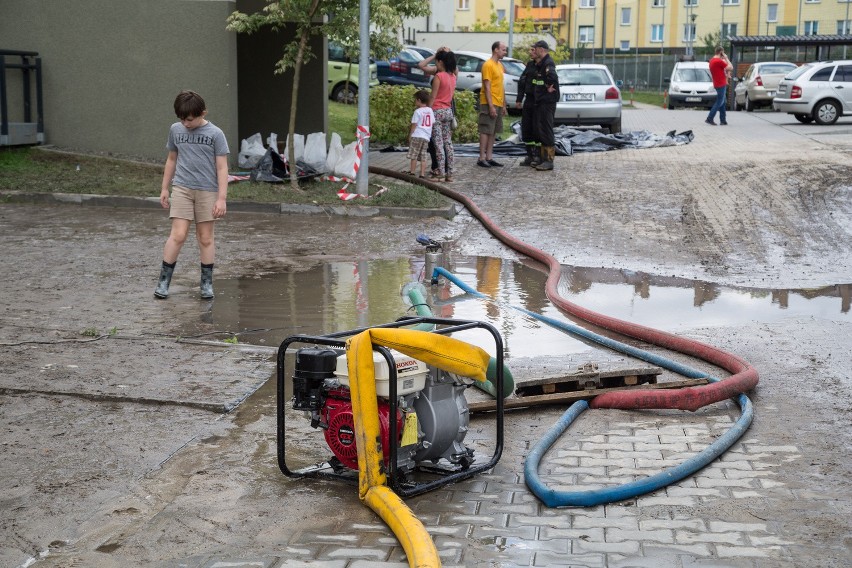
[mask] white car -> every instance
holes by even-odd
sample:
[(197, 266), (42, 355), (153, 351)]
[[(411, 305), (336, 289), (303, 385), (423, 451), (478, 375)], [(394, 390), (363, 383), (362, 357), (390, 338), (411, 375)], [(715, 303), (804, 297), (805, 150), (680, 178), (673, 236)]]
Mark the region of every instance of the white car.
[(676, 62), (670, 78), (665, 81), (669, 84), (668, 91), (668, 109), (673, 110), (678, 107), (698, 107), (711, 108), (716, 101), (716, 94), (709, 68), (709, 63), (705, 61), (689, 61), (685, 62)]
[(554, 124), (563, 124), (583, 126), (588, 125), (599, 125), (607, 127), (612, 135), (622, 132), (622, 100), (619, 85), (614, 80), (608, 68), (600, 64), (562, 64), (556, 66), (556, 72), (559, 79), (560, 98), (556, 105)]
[[(457, 51), (455, 54), (457, 62), (458, 74), (456, 89), (461, 90), (469, 90), (475, 92), (475, 98), (477, 105), (482, 85), (481, 70), (483, 63), (492, 56), (486, 52)], [(512, 111), (517, 95), (519, 78), (523, 71), (525, 66), (521, 61), (505, 57), (502, 61), (504, 69), (504, 86), (506, 106)]]
[(788, 74), (779, 84), (776, 95), (772, 102), (773, 108), (777, 111), (793, 114), (799, 122), (808, 123), (813, 121), (821, 125), (834, 124), (840, 116), (852, 115), (852, 59), (841, 61), (829, 61), (805, 64)]

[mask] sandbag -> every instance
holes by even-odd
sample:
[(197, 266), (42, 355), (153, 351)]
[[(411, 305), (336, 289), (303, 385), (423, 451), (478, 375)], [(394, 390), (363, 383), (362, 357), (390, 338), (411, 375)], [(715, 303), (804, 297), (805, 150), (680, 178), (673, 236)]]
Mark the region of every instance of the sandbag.
[(308, 135), (305, 144), (303, 162), (316, 172), (323, 173), (326, 169), (326, 162), (327, 158), (326, 147), (326, 136), (325, 132), (316, 132)]
[(339, 134), (333, 131), (327, 154), (326, 163), (326, 167), (324, 171), (334, 173), (335, 171), (336, 165), (343, 153), (343, 148), (341, 139)]
[(252, 170), (264, 156), (266, 152), (266, 148), (264, 147), (260, 133), (255, 134), (241, 141), (241, 148), (238, 157), (238, 167), (242, 169)]

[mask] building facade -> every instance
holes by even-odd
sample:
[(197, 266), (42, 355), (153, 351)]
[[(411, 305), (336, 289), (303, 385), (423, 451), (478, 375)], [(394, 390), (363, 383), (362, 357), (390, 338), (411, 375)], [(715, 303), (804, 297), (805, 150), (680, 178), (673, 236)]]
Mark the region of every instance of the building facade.
[(477, 22), (489, 22), (493, 11), (499, 21), (508, 16), (513, 9), (515, 21), (530, 19), (538, 27), (549, 32), (573, 49), (593, 49), (597, 51), (650, 52), (664, 50), (668, 52), (688, 52), (708, 36), (785, 35), (852, 35), (852, 0), (455, 0), (454, 31), (470, 31)]

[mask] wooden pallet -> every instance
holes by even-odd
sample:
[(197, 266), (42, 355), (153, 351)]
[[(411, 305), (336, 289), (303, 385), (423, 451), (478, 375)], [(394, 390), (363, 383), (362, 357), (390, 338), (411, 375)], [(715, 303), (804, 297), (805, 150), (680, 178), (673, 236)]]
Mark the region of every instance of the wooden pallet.
[[(525, 379), (517, 381), (515, 395), (504, 400), (504, 410), (555, 404), (566, 404), (585, 399), (590, 399), (603, 393), (637, 389), (668, 389), (698, 386), (709, 383), (708, 379), (687, 379), (658, 383), (657, 378), (663, 371), (658, 367), (643, 367), (599, 370), (596, 364), (586, 364), (573, 373), (556, 377)], [(469, 389), (467, 393), (469, 412), (486, 412), (496, 410), (496, 401), (475, 389)]]

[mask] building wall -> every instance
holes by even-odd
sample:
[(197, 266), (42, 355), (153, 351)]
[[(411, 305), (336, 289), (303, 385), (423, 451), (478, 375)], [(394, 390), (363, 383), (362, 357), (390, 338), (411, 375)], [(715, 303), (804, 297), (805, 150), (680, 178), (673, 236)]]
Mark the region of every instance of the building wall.
[[(45, 143), (82, 151), (150, 159), (165, 159), (168, 126), (176, 120), (172, 104), (180, 89), (196, 90), (207, 100), (209, 119), (225, 131), (231, 150), (235, 165), (240, 140), (269, 123), (282, 133), (289, 113), (289, 76), (273, 76), (273, 61), (280, 57), (282, 37), (272, 39), (267, 33), (243, 37), (225, 30), (226, 19), (235, 9), (248, 10), (253, 3), (228, 0), (139, 0), (132, 2), (105, 0), (2, 0), (0, 23), (0, 48), (40, 52), (43, 64)], [(322, 55), (302, 75), (298, 131), (311, 132), (324, 129), (326, 97), (317, 97), (317, 92), (325, 93), (325, 67)], [(10, 107), (19, 88), (10, 83)], [(313, 40), (319, 54), (323, 54), (321, 37)]]
[[(837, 22), (851, 18), (847, 9), (851, 3), (839, 0), (733, 0), (726, 5), (720, 0), (698, 0), (696, 5), (688, 7), (685, 0), (666, 0), (655, 7), (654, 0), (556, 0), (556, 6), (565, 6), (565, 22), (556, 22), (558, 37), (575, 49), (578, 45), (579, 26), (594, 26), (594, 45), (586, 44), (586, 48), (607, 49), (620, 48), (622, 41), (629, 41), (629, 50), (638, 47), (643, 50), (666, 49), (684, 49), (690, 44), (683, 29), (695, 14), (695, 45), (702, 43), (700, 38), (721, 31), (723, 24), (736, 24), (736, 35), (775, 35), (778, 26), (796, 26), (798, 34), (806, 34), (805, 22), (818, 22), (818, 33), (822, 35), (837, 34)], [(652, 27), (657, 24), (664, 25), (664, 41), (652, 41)], [(515, 5), (522, 10), (533, 8), (543, 3), (532, 0), (516, 0)], [(621, 9), (625, 7), (631, 7), (631, 21), (629, 25), (620, 25)], [(768, 4), (777, 4), (777, 22), (767, 22)], [(549, 27), (549, 21), (538, 21), (539, 26)], [(495, 0), (494, 5), (503, 4), (507, 0)]]

